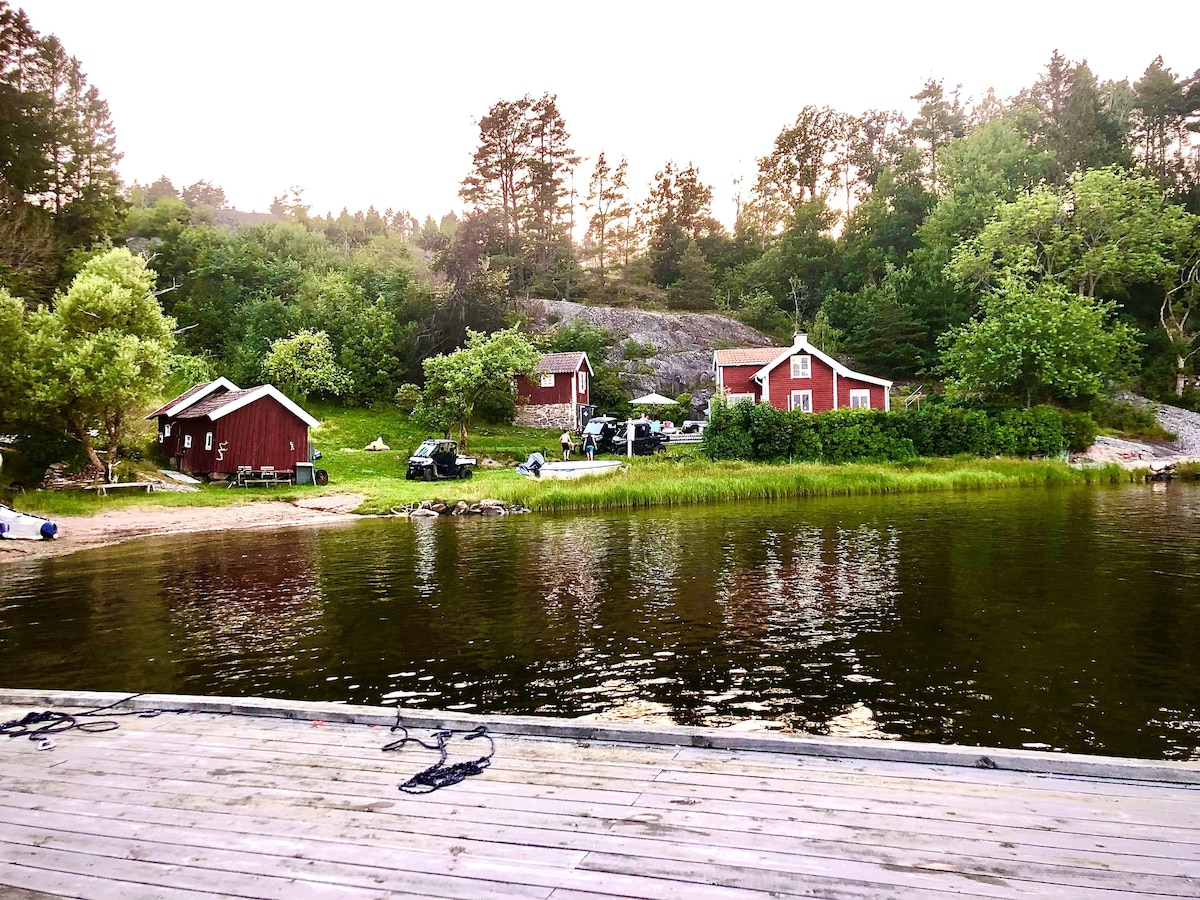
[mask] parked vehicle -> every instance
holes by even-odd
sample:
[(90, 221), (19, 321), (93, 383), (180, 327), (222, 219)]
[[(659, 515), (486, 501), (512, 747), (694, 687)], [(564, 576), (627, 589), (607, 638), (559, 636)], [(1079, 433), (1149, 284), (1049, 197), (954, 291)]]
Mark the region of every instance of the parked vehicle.
[(478, 462), (477, 458), (458, 454), (456, 441), (440, 439), (430, 439), (423, 442), (409, 459), (406, 474), (407, 480), (464, 479), (470, 478)]
[[(584, 429), (584, 435), (591, 434), (596, 438), (597, 452), (604, 453), (625, 454), (627, 450), (627, 423), (606, 416), (592, 418)], [(636, 455), (650, 455), (663, 449), (668, 439), (660, 433), (653, 432), (649, 422), (633, 421), (634, 432), (633, 451)]]

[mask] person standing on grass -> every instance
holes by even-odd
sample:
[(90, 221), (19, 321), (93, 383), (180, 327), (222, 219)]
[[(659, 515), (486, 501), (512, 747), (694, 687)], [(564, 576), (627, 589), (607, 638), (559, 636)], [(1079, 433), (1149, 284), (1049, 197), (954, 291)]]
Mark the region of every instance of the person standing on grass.
[(596, 447), (595, 438), (593, 434), (589, 432), (585, 434), (584, 439), (583, 448), (586, 454), (588, 461), (593, 461)]
[(569, 461), (570, 457), (570, 453), (574, 446), (570, 431), (567, 428), (560, 436), (560, 442), (562, 449), (564, 461)]

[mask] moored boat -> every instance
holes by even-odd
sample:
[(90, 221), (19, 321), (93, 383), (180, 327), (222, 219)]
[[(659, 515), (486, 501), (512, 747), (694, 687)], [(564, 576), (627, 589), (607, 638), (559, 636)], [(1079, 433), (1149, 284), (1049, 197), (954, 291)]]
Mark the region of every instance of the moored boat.
[(9, 539), (54, 539), (57, 535), (57, 527), (53, 522), (45, 518), (15, 511), (4, 505), (0, 505), (0, 538)]
[(578, 461), (559, 461), (542, 464), (536, 474), (531, 473), (531, 477), (558, 479), (572, 479), (589, 476), (613, 473), (622, 467), (622, 462), (618, 460), (582, 460)]

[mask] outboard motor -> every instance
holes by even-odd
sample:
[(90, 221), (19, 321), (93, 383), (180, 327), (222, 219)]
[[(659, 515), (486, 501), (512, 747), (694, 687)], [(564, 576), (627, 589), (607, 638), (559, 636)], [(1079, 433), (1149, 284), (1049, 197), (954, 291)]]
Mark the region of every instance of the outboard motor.
[(529, 475), (538, 476), (541, 468), (545, 462), (544, 456), (538, 452), (533, 452), (525, 462), (517, 467), (517, 472), (524, 475)]

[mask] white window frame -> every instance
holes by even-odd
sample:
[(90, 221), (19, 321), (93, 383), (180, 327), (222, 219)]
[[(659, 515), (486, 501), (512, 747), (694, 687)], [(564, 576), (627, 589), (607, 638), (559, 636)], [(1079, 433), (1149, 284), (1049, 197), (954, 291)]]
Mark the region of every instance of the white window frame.
[(552, 388), (555, 384), (555, 373), (546, 373), (541, 375), (540, 384), (541, 388)]
[(811, 378), (811, 360), (812, 358), (810, 354), (800, 354), (791, 357), (791, 376), (793, 379), (800, 378)]
[(727, 405), (731, 407), (741, 402), (749, 401), (753, 403), (755, 401), (755, 397), (753, 393), (728, 393), (726, 396)]
[(183, 445), (184, 449), (189, 449), (192, 445), (192, 436), (189, 434), (185, 434), (183, 438)]
[(792, 410), (799, 410), (807, 414), (811, 414), (813, 410), (812, 403), (812, 389), (806, 390), (795, 390), (790, 393), (789, 400), (789, 408)]
[(870, 389), (851, 389), (849, 393), (850, 395), (849, 404), (851, 409), (871, 409), (870, 393)]
[(580, 370), (578, 374), (578, 393), (585, 393), (587, 390), (587, 380), (588, 376), (586, 370)]
[(170, 437), (172, 432), (172, 426), (169, 422), (164, 425), (164, 437)]
[(213, 447), (213, 432), (207, 432), (205, 438), (205, 445), (204, 449), (207, 451), (211, 451)]

